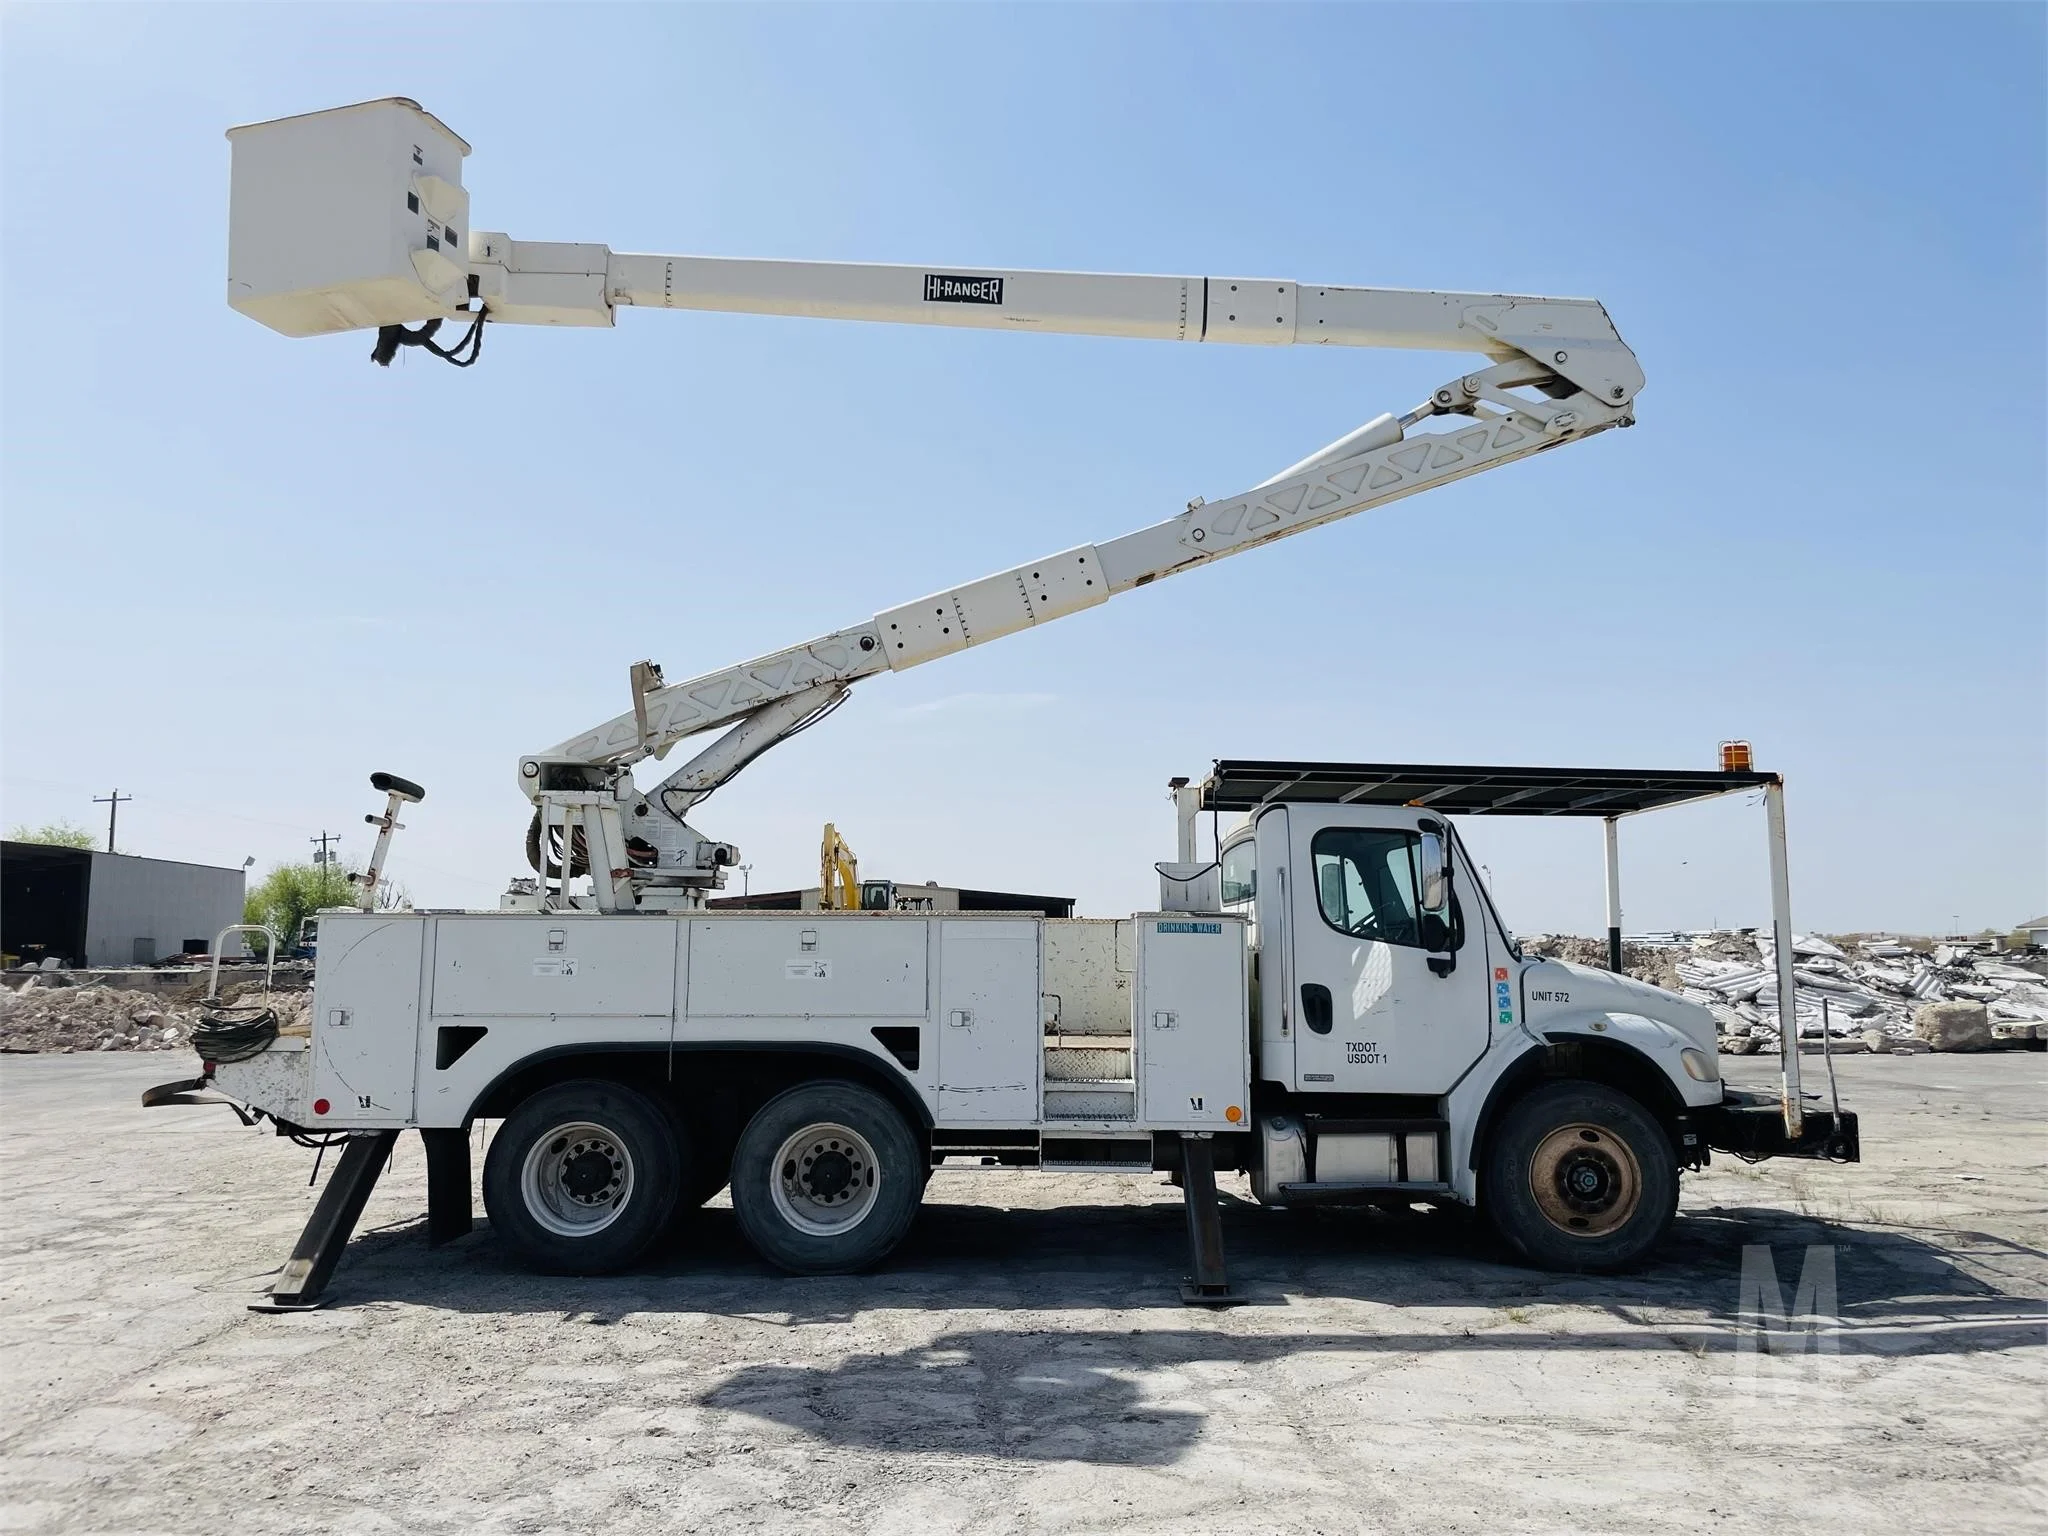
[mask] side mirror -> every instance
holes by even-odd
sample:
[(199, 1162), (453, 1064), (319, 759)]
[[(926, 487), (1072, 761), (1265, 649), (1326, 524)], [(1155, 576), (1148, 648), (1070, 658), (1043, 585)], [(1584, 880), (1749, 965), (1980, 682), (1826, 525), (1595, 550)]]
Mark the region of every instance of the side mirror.
[(1456, 950), (1460, 941), (1453, 908), (1446, 836), (1441, 823), (1425, 822), (1421, 826), (1419, 859), (1420, 891), (1419, 937), (1423, 948), (1429, 952), (1428, 967), (1438, 977), (1448, 976), (1456, 969)]
[[(1442, 832), (1425, 830), (1420, 835), (1420, 906), (1425, 914), (1437, 915), (1441, 921), (1449, 906), (1449, 886), (1445, 841)], [(1442, 946), (1428, 945), (1434, 949)]]

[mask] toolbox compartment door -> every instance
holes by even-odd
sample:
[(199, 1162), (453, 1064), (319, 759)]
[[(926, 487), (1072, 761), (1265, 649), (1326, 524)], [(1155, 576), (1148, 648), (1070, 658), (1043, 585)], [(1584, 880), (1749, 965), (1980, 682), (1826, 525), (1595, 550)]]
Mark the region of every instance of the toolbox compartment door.
[(1038, 924), (1031, 922), (983, 921), (940, 922), (937, 1113), (941, 1124), (1033, 1124), (1037, 1118), (1040, 1056)]
[(420, 1018), (425, 920), (414, 916), (327, 914), (322, 917), (322, 949), (314, 997), (312, 1099), (330, 1104), (327, 1115), (313, 1115), (309, 1127), (406, 1125), (413, 1120), (415, 1065)]

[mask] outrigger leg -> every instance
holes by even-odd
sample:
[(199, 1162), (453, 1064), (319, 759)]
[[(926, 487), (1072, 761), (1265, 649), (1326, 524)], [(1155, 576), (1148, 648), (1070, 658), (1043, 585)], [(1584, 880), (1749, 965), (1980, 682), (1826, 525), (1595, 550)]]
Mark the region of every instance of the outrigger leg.
[(1183, 1191), (1188, 1224), (1192, 1273), (1181, 1286), (1182, 1301), (1191, 1305), (1229, 1305), (1240, 1299), (1231, 1293), (1224, 1258), (1220, 1217), (1214, 1173), (1213, 1137), (1205, 1133), (1184, 1132), (1180, 1135)]
[(395, 1129), (350, 1134), (339, 1162), (282, 1272), (265, 1300), (251, 1303), (250, 1310), (268, 1312), (309, 1310), (322, 1305), (323, 1292), (389, 1158), (398, 1134)]

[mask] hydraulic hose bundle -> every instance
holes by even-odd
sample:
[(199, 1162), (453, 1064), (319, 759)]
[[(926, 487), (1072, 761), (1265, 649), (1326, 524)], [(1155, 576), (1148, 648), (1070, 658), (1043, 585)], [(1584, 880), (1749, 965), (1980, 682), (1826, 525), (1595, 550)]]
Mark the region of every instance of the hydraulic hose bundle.
[(192, 1045), (204, 1061), (217, 1064), (239, 1062), (253, 1058), (268, 1048), (279, 1035), (279, 1021), (274, 1008), (262, 1005), (231, 1006), (218, 1004), (213, 1010), (202, 1013), (191, 1035)]

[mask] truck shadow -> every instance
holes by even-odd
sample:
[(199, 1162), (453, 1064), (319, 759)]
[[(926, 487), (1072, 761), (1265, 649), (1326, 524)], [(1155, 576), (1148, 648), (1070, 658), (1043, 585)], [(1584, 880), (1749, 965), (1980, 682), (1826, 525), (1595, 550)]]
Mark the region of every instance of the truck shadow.
[[(1479, 1223), (1443, 1213), (1276, 1212), (1226, 1197), (1226, 1242), (1250, 1315), (1189, 1313), (1175, 1289), (1185, 1259), (1182, 1210), (1168, 1203), (1008, 1210), (953, 1204), (940, 1197), (884, 1270), (860, 1277), (790, 1278), (766, 1269), (745, 1246), (729, 1208), (697, 1213), (656, 1260), (631, 1275), (594, 1279), (539, 1277), (515, 1269), (486, 1230), (429, 1254), (420, 1222), (359, 1237), (338, 1278), (341, 1303), (371, 1299), (470, 1312), (556, 1312), (565, 1328), (620, 1323), (690, 1329), (692, 1314), (746, 1318), (784, 1332), (722, 1368), (693, 1401), (841, 1448), (1149, 1467), (1174, 1464), (1205, 1431), (1212, 1397), (1270, 1396), (1276, 1425), (1292, 1424), (1293, 1361), (1332, 1356), (1418, 1361), (1439, 1353), (1500, 1358), (1502, 1370), (1527, 1370), (1530, 1355), (1685, 1351), (1734, 1382), (1744, 1353), (1810, 1351), (1815, 1337), (1783, 1324), (1759, 1329), (1756, 1248), (1769, 1252), (1784, 1305), (1792, 1310), (1808, 1252), (1833, 1249), (1837, 1327), (1822, 1350), (1845, 1356), (1957, 1355), (2040, 1344), (2048, 1256), (1984, 1232), (1853, 1228), (1770, 1208), (1683, 1211), (1657, 1263), (1624, 1277), (1550, 1275), (1511, 1265)], [(939, 1331), (901, 1348), (844, 1355), (806, 1325), (861, 1325), (868, 1316), (929, 1312)], [(1373, 1304), (1352, 1327), (1286, 1327), (1289, 1306), (1334, 1298)], [(1767, 1365), (1812, 1370), (1812, 1355)], [(1751, 1294), (1744, 1296), (1744, 1249), (1750, 1249)]]
[[(1421, 1327), (1360, 1334), (1341, 1347), (1391, 1353), (1421, 1351), (1682, 1349), (1700, 1355), (1755, 1347), (1759, 1315), (1794, 1306), (1804, 1282), (1824, 1284), (1825, 1259), (1809, 1272), (1810, 1256), (1832, 1250), (1834, 1300), (1814, 1307), (1838, 1319), (1828, 1347), (1841, 1354), (1894, 1356), (1966, 1354), (2041, 1344), (2048, 1310), (2048, 1254), (1990, 1233), (1951, 1228), (1859, 1227), (1770, 1207), (1683, 1209), (1653, 1263), (1622, 1276), (1551, 1274), (1519, 1265), (1480, 1221), (1458, 1211), (1271, 1210), (1225, 1194), (1223, 1222), (1233, 1288), (1244, 1305), (1281, 1312), (1296, 1300), (1351, 1300), (1410, 1311)], [(880, 1270), (862, 1276), (790, 1277), (754, 1256), (725, 1205), (694, 1213), (634, 1272), (610, 1277), (541, 1277), (518, 1268), (479, 1219), (477, 1232), (441, 1250), (425, 1250), (423, 1220), (363, 1233), (350, 1245), (334, 1283), (341, 1304), (376, 1299), (472, 1313), (556, 1312), (598, 1323), (629, 1314), (699, 1313), (774, 1318), (792, 1325), (851, 1322), (872, 1311), (1147, 1312), (1188, 1317), (1177, 1288), (1187, 1265), (1184, 1212), (1176, 1202), (1013, 1209), (953, 1203), (935, 1190), (909, 1236)], [(1506, 1322), (1531, 1309), (1571, 1309), (1501, 1334), (1468, 1318), (1480, 1308)]]

